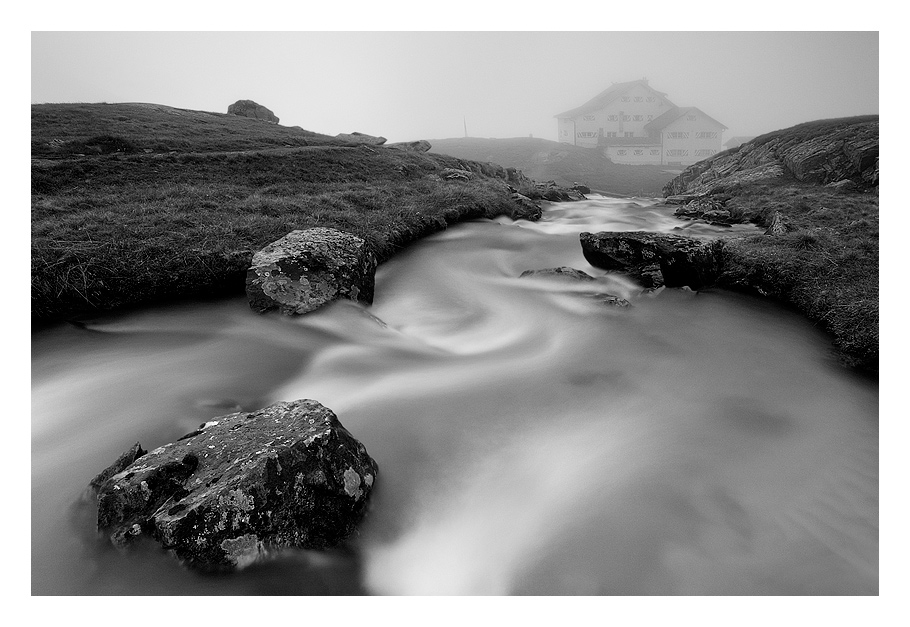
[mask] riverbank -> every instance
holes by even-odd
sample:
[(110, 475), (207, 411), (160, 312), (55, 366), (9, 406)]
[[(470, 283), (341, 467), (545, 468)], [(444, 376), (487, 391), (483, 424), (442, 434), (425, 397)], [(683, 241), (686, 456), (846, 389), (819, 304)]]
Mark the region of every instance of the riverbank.
[[(359, 144), (304, 130), (237, 116), (142, 104), (33, 105), (32, 111), (32, 325), (175, 299), (242, 294), (246, 272), (254, 252), (294, 229), (331, 226), (364, 238), (381, 263), (416, 240), (464, 220), (517, 214), (512, 189), (538, 200), (543, 195), (534, 182), (513, 168), (401, 146)], [(760, 236), (729, 241), (720, 286), (770, 296), (794, 307), (830, 333), (848, 365), (872, 372), (878, 371), (878, 248), (877, 117), (812, 123), (772, 133), (688, 168), (664, 188), (668, 196), (688, 195), (728, 214), (733, 221), (752, 221), (769, 227), (776, 217), (784, 230), (775, 237)], [(869, 144), (875, 140), (875, 185), (849, 172), (850, 167), (868, 170)], [(825, 152), (825, 145), (847, 146), (860, 136), (856, 149)]]
[(515, 170), (402, 147), (358, 144), (319, 134), (232, 115), (190, 111), (155, 105), (127, 104), (32, 105), (32, 324), (71, 318), (129, 306), (180, 298), (218, 296), (243, 292), (245, 275), (253, 253), (292, 230), (321, 226), (341, 229), (365, 239), (381, 263), (414, 241), (463, 220), (514, 214), (522, 209), (512, 200), (513, 189), (532, 198), (542, 197), (534, 182)]
[(878, 115), (810, 122), (770, 133), (689, 167), (663, 189), (668, 198), (684, 203), (678, 211), (735, 222), (752, 222), (771, 230), (766, 235), (727, 240), (719, 286), (768, 296), (795, 308), (829, 334), (846, 365), (871, 373), (878, 373), (879, 345), (879, 284)]

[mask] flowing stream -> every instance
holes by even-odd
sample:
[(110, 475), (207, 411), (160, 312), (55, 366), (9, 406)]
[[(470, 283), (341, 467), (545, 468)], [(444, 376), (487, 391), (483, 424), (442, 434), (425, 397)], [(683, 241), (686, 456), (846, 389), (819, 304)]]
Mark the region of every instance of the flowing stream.
[[(672, 289), (646, 295), (628, 279), (593, 268), (584, 260), (578, 240), (581, 231), (652, 230), (715, 237), (751, 232), (679, 221), (652, 200), (591, 197), (587, 201), (552, 205), (538, 223), (504, 219), (461, 224), (412, 246), (377, 270), (376, 300), (370, 308), (343, 301), (301, 318), (253, 315), (243, 298), (153, 308), (40, 330), (32, 335), (32, 594), (315, 594), (864, 595), (878, 593), (878, 385), (838, 367), (828, 339), (799, 315), (760, 299), (717, 290), (694, 292)], [(185, 569), (154, 545), (122, 555), (93, 536), (91, 510), (80, 497), (91, 478), (137, 440), (148, 450), (174, 440), (215, 416), (297, 398), (314, 398), (330, 408), (376, 460), (380, 470), (368, 515), (349, 549), (333, 551), (287, 551), (232, 575), (201, 575)], [(571, 266), (597, 277), (596, 283), (519, 276), (524, 270)], [(632, 307), (611, 307), (589, 296), (592, 291), (626, 297)]]

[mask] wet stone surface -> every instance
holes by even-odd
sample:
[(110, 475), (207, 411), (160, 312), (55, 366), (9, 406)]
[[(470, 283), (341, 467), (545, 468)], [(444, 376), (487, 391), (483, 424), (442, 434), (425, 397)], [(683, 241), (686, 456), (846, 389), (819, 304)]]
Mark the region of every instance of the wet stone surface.
[(156, 540), (190, 566), (204, 570), (230, 570), (247, 566), (269, 552), (286, 547), (317, 549), (339, 545), (352, 534), (364, 514), (378, 467), (361, 444), (343, 427), (333, 412), (312, 399), (277, 403), (253, 412), (231, 414), (214, 419), (177, 441), (145, 453), (137, 443), (89, 484), (98, 501), (98, 528), (119, 549), (142, 537)]
[(363, 239), (335, 229), (319, 228), (294, 231), (270, 244), (254, 255), (246, 280), (246, 292), (251, 308), (260, 313), (276, 310), (287, 315), (305, 314), (337, 299), (346, 298), (368, 305), (372, 303), (374, 291), (377, 260)]

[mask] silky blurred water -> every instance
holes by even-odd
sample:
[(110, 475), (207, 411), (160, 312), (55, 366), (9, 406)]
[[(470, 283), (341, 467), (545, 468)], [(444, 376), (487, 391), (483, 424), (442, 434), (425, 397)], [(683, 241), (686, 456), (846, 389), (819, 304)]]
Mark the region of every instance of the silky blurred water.
[[(577, 240), (581, 231), (653, 230), (719, 238), (751, 232), (677, 220), (652, 200), (596, 198), (551, 206), (539, 223), (505, 220), (465, 223), (414, 245), (378, 269), (375, 304), (367, 308), (345, 301), (300, 318), (252, 315), (243, 298), (149, 309), (35, 332), (32, 339), (32, 588), (34, 594), (658, 594), (866, 595), (878, 592), (878, 385), (841, 369), (830, 353), (830, 341), (799, 316), (768, 302), (728, 292), (667, 290), (647, 296), (630, 280), (588, 266)], [(214, 416), (296, 398), (314, 398), (332, 409), (379, 463), (379, 473), (367, 519), (349, 548), (332, 552), (288, 551), (233, 575), (203, 576), (187, 571), (153, 545), (123, 556), (93, 537), (91, 511), (80, 499), (89, 480), (137, 440), (148, 450), (175, 439)], [(571, 266), (597, 277), (595, 282), (519, 277), (524, 270)], [(594, 291), (628, 298), (633, 306), (615, 309), (590, 297)]]

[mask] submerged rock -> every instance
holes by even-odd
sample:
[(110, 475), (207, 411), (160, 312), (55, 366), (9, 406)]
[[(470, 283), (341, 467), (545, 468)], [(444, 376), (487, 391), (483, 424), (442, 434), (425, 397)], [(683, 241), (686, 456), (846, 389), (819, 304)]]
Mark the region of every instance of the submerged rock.
[(585, 259), (594, 266), (605, 269), (624, 271), (641, 281), (645, 288), (664, 286), (673, 287), (688, 286), (696, 290), (712, 285), (720, 274), (722, 242), (705, 242), (681, 236), (648, 232), (611, 232), (587, 233), (579, 235)]
[[(519, 278), (553, 278), (581, 282), (594, 282), (598, 279), (582, 271), (571, 267), (564, 266), (562, 267), (523, 271)], [(629, 301), (621, 297), (609, 293), (608, 292), (572, 292), (591, 299), (602, 304), (618, 307), (626, 307), (630, 306)]]
[(289, 547), (316, 549), (337, 545), (351, 535), (362, 516), (377, 473), (377, 465), (364, 448), (340, 423), (332, 411), (312, 399), (277, 403), (253, 412), (231, 414), (214, 419), (177, 441), (145, 453), (137, 443), (89, 484), (98, 501), (98, 527), (115, 546), (123, 548), (142, 537), (155, 539), (189, 565), (202, 570), (230, 570), (246, 566), (268, 551)]
[(590, 281), (596, 280), (594, 277), (580, 270), (570, 267), (564, 266), (560, 267), (534, 270), (527, 270), (521, 273), (519, 278), (534, 277), (562, 277), (575, 280)]
[(336, 299), (346, 298), (369, 305), (373, 299), (377, 261), (364, 240), (351, 234), (333, 229), (320, 227), (304, 230), (297, 230), (274, 242), (255, 254), (247, 274), (246, 291), (251, 308), (260, 313), (275, 310), (287, 315), (302, 314), (316, 309)]

